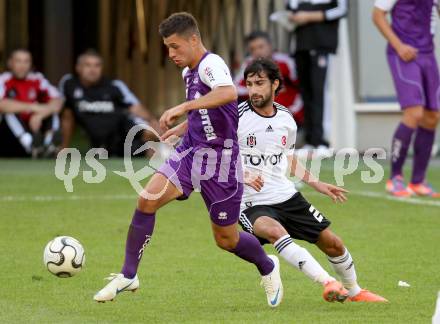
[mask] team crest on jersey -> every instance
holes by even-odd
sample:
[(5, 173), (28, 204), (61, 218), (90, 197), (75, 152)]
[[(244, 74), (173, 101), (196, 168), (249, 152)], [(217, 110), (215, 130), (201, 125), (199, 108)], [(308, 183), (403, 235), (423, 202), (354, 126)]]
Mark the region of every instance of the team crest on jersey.
[(287, 140), (286, 136), (282, 136), (281, 141), (282, 145), (285, 146), (287, 142)]
[(251, 148), (255, 146), (256, 144), (256, 136), (253, 134), (249, 134), (247, 138), (247, 146), (251, 147)]
[(75, 99), (78, 99), (83, 97), (83, 91), (82, 89), (78, 87), (78, 88), (75, 89), (73, 95)]
[(35, 89), (31, 88), (30, 90), (29, 88), (28, 95), (28, 99), (32, 101), (34, 101), (37, 97), (37, 93)]

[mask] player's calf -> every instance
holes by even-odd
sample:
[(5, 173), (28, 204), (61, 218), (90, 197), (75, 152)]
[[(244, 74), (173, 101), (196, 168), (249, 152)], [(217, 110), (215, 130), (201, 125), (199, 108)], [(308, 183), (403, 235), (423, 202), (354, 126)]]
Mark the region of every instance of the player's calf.
[(342, 240), (335, 234), (331, 230), (327, 228), (320, 233), (318, 240), (316, 243), (320, 250), (324, 252), (327, 256), (332, 257), (336, 257), (341, 256), (345, 253), (345, 248)]

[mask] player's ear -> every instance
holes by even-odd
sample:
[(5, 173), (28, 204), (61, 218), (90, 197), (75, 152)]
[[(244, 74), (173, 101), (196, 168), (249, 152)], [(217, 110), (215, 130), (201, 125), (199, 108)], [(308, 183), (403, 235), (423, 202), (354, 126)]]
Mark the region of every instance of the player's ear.
[(191, 46), (195, 47), (198, 44), (199, 40), (198, 36), (196, 34), (192, 34), (189, 38), (189, 43), (190, 41)]
[(272, 84), (272, 90), (275, 92), (278, 88), (280, 84), (280, 81), (277, 79), (276, 78)]

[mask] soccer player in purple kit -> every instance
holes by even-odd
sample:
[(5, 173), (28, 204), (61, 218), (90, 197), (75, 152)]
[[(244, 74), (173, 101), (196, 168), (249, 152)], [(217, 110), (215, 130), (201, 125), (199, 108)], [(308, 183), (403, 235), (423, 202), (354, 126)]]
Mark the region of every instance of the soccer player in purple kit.
[[(114, 299), (117, 294), (123, 291), (135, 291), (139, 286), (137, 271), (140, 260), (153, 232), (156, 210), (175, 199), (184, 200), (195, 190), (200, 190), (211, 218), (211, 224), (215, 240), (218, 246), (255, 265), (262, 276), (262, 284), (266, 292), (268, 305), (272, 307), (278, 306), (283, 296), (283, 289), (279, 272), (279, 259), (275, 256), (267, 256), (256, 238), (249, 233), (239, 232), (237, 226), (243, 189), (237, 135), (238, 120), (237, 95), (228, 67), (220, 57), (207, 51), (202, 42), (197, 23), (193, 16), (184, 12), (172, 14), (159, 25), (159, 32), (169, 52), (169, 56), (178, 67), (184, 68), (182, 73), (186, 86), (186, 95), (187, 101), (166, 111), (160, 119), (161, 126), (168, 130), (162, 135), (162, 140), (168, 140), (174, 136), (183, 136), (182, 144), (176, 149), (176, 153), (162, 165), (151, 178), (140, 196), (127, 236), (125, 260), (121, 273), (111, 275), (109, 283), (93, 297), (96, 301), (103, 302)], [(187, 113), (187, 121), (169, 129), (176, 120)]]
[[(376, 0), (373, 15), (373, 21), (388, 42), (387, 53), (387, 58), (393, 78), (399, 103), (403, 111), (402, 119), (395, 132), (392, 141), (391, 174), (386, 186), (387, 191), (391, 194), (398, 197), (408, 197), (414, 194), (439, 198), (440, 194), (429, 185), (425, 178), (435, 136), (435, 130), (440, 117), (439, 109), (440, 105), (439, 99), (440, 83), (438, 67), (434, 54), (433, 34), (435, 26), (434, 21), (436, 13), (439, 9), (437, 0)], [(411, 181), (406, 187), (402, 170), (414, 132), (414, 160)], [(386, 17), (388, 12), (391, 12), (392, 23), (390, 25)]]

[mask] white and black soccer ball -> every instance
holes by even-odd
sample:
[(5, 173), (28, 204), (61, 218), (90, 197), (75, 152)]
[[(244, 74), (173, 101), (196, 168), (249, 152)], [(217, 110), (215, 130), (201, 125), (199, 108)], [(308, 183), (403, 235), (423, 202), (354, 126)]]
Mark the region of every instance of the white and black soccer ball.
[(68, 236), (59, 236), (50, 241), (46, 246), (44, 250), (44, 264), (51, 273), (59, 277), (64, 278), (71, 277), (80, 272), (85, 263), (85, 255), (84, 248), (78, 240)]

